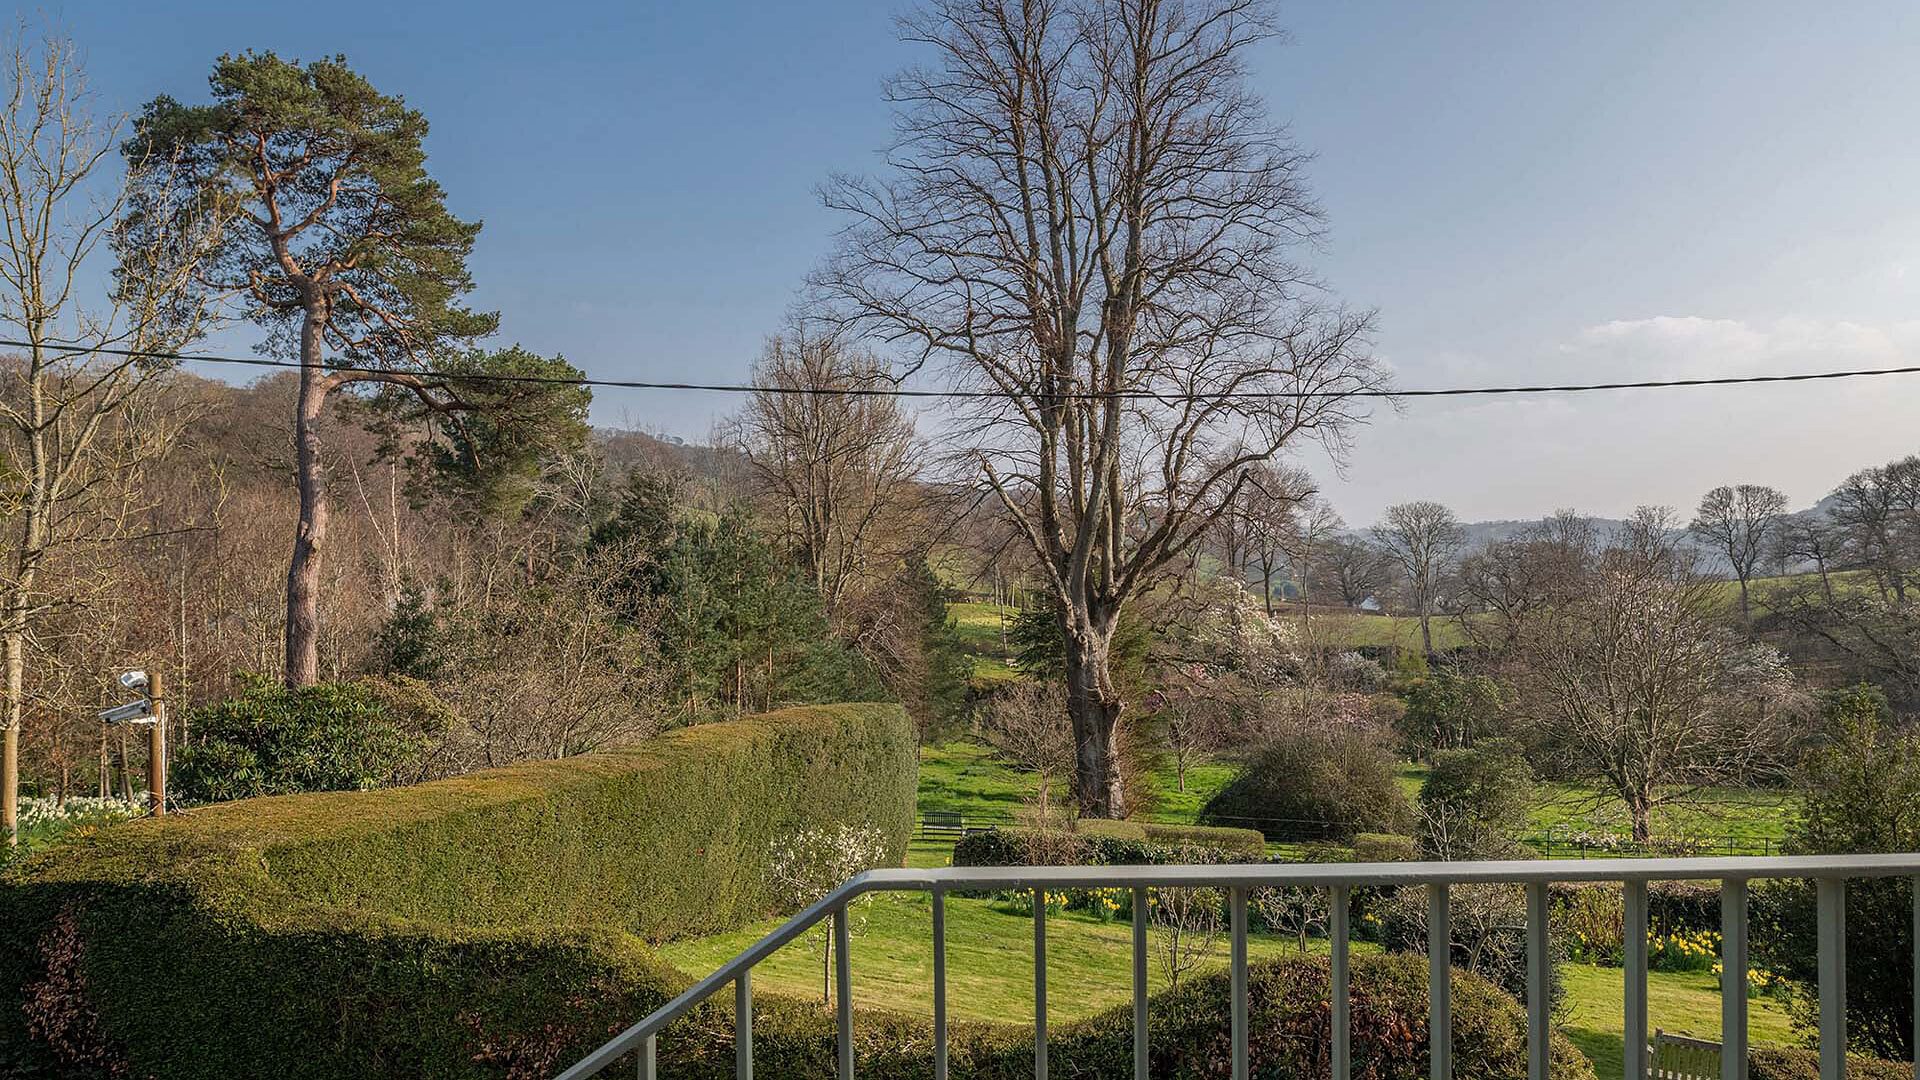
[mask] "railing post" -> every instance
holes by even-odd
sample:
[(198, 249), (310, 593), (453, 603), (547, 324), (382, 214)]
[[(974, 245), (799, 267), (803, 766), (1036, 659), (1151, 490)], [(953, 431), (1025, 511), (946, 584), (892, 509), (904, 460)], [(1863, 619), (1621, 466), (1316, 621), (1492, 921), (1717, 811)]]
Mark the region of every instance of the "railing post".
[(1450, 916), (1448, 904), (1448, 886), (1442, 883), (1427, 885), (1430, 1012), (1430, 1080), (1451, 1080), (1452, 1071), (1451, 1060), (1450, 957), (1451, 947)]
[(1331, 955), (1331, 1080), (1351, 1080), (1351, 1026), (1349, 982), (1349, 953), (1350, 931), (1349, 925), (1350, 891), (1348, 886), (1334, 886), (1329, 891), (1329, 931)]
[(1623, 929), (1624, 977), (1623, 1074), (1624, 1080), (1645, 1080), (1648, 1074), (1647, 939), (1648, 931), (1647, 886), (1645, 880), (1624, 882), (1624, 925)]
[(1844, 1080), (1846, 1068), (1846, 1024), (1845, 1007), (1846, 985), (1846, 927), (1845, 880), (1836, 878), (1821, 878), (1816, 881), (1817, 909), (1817, 964), (1819, 1011), (1818, 1030), (1821, 1080)]
[(1723, 1006), (1720, 1075), (1721, 1080), (1746, 1080), (1748, 1069), (1748, 888), (1745, 880), (1729, 879), (1722, 882), (1721, 893), (1722, 933), (1722, 1002)]
[(657, 1080), (657, 1049), (655, 1036), (649, 1034), (644, 1041), (643, 1047), (639, 1055), (638, 1068), (638, 1080)]
[(838, 1080), (852, 1080), (853, 1069), (852, 1013), (849, 945), (850, 935), (847, 910), (844, 904), (833, 911), (833, 944), (835, 962)]
[(945, 890), (936, 888), (932, 892), (933, 948), (933, 1004), (934, 1080), (947, 1080), (948, 1070), (946, 979), (946, 961)]
[(1229, 906), (1231, 938), (1230, 968), (1230, 1013), (1231, 1073), (1233, 1080), (1249, 1080), (1248, 1026), (1247, 891), (1243, 886), (1229, 889)]
[(1526, 978), (1528, 1018), (1528, 1080), (1548, 1080), (1551, 1045), (1550, 1008), (1551, 980), (1550, 974), (1549, 931), (1550, 914), (1548, 885), (1542, 881), (1527, 885)]
[(1034, 921), (1034, 941), (1033, 954), (1035, 998), (1035, 1029), (1034, 1070), (1035, 1080), (1047, 1080), (1048, 1073), (1046, 979), (1046, 891), (1037, 887), (1033, 889)]
[[(1913, 894), (1913, 902), (1914, 984), (1916, 991), (1914, 998), (1914, 1039), (1916, 1046), (1920, 1046), (1920, 877), (1910, 878)], [(1915, 1054), (1915, 1080), (1920, 1080), (1920, 1053)]]
[(740, 972), (735, 981), (735, 1047), (737, 1080), (753, 1080), (753, 1031), (751, 969)]
[(1148, 957), (1149, 894), (1145, 886), (1136, 886), (1132, 888), (1133, 998), (1134, 1019), (1133, 1046), (1135, 1080), (1149, 1080)]

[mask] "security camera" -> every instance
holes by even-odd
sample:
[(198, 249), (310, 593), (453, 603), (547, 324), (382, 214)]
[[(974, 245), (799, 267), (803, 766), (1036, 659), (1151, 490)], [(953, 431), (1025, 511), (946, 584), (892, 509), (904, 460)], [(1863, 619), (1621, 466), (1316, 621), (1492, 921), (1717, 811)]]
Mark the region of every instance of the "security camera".
[(110, 724), (134, 724), (151, 721), (153, 717), (149, 701), (143, 699), (103, 710), (99, 714), (101, 721)]
[(143, 670), (135, 670), (122, 673), (119, 677), (119, 681), (123, 687), (131, 691), (143, 692), (149, 687), (149, 679), (147, 673)]

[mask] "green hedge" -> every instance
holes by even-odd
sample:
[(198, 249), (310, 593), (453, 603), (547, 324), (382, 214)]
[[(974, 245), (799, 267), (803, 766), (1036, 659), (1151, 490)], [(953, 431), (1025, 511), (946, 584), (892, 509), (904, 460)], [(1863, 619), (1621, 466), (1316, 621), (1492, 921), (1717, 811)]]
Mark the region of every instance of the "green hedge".
[[(1078, 843), (1071, 857), (1058, 860), (1076, 865), (1152, 865), (1198, 863), (1213, 864), (1243, 861), (1241, 854), (1210, 846), (1195, 844), (1164, 844), (1096, 831), (1073, 834)], [(956, 843), (951, 858), (953, 866), (1015, 866), (1030, 863), (1033, 855), (1029, 840), (1031, 830), (1021, 827), (999, 827), (969, 834)], [(1055, 852), (1064, 850), (1065, 844), (1056, 843), (1049, 845)]]
[[(901, 847), (910, 828), (914, 770), (910, 728), (898, 709), (858, 706), (807, 709), (681, 733), (639, 751), (395, 791), (256, 800), (108, 830), (0, 877), (0, 1075), (17, 1078), (485, 1078), (532, 1080), (550, 1075), (691, 983), (624, 928), (661, 930), (672, 916), (718, 922), (722, 917), (654, 902), (637, 854), (585, 850), (590, 835), (611, 849), (651, 843), (639, 830), (671, 832), (692, 850), (660, 867), (710, 896), (745, 905), (756, 894), (761, 836), (828, 814), (869, 815)], [(1378, 1080), (1418, 1080), (1426, 1074), (1426, 969), (1421, 958), (1361, 955), (1352, 965), (1355, 1070)], [(1324, 1072), (1328, 1041), (1326, 959), (1295, 956), (1254, 967), (1249, 986), (1257, 1075), (1303, 1079)], [(1223, 1075), (1228, 1051), (1226, 980), (1196, 977), (1152, 1003), (1154, 1075), (1179, 1080)], [(1519, 1005), (1481, 979), (1454, 974), (1456, 1068), (1476, 1077), (1524, 1077), (1526, 1019)], [(831, 1076), (833, 1015), (817, 1003), (761, 994), (756, 1000), (756, 1056), (761, 1076)], [(931, 1036), (924, 1018), (864, 1011), (856, 1017), (857, 1075), (875, 1080), (929, 1076)], [(732, 1074), (730, 995), (722, 994), (661, 1037), (660, 1062), (666, 1076), (717, 1079)], [(1126, 1075), (1132, 1038), (1126, 1006), (1050, 1032), (1050, 1052), (1056, 1076)], [(1017, 1025), (956, 1024), (951, 1034), (955, 1080), (1031, 1077), (1032, 1032)], [(474, 862), (502, 859), (500, 874), (532, 877), (546, 847), (545, 872), (590, 896), (569, 897), (557, 886), (518, 900), (456, 868), (440, 844), (465, 844)], [(464, 913), (457, 921), (423, 914), (455, 907), (450, 889), (470, 887), (522, 914)], [(1555, 1076), (1592, 1080), (1592, 1068), (1556, 1036)], [(328, 877), (367, 876), (350, 891)], [(753, 780), (755, 792), (723, 786)]]
[(1147, 823), (1143, 827), (1146, 839), (1151, 842), (1172, 845), (1186, 843), (1215, 848), (1239, 855), (1251, 856), (1253, 861), (1266, 861), (1266, 843), (1264, 835), (1256, 829), (1230, 827)]
[(642, 940), (710, 932), (763, 916), (778, 905), (766, 882), (766, 861), (776, 838), (804, 826), (854, 821), (880, 828), (897, 862), (911, 833), (917, 765), (912, 727), (897, 705), (811, 707), (676, 732), (632, 750), (532, 764), (408, 788), (253, 799), (113, 828), (8, 870), (0, 885), (0, 1075), (169, 1077), (540, 1076), (666, 1000), (689, 980), (653, 956)]
[[(1250, 1061), (1255, 1077), (1303, 1080), (1325, 1075), (1330, 1052), (1329, 975), (1326, 957), (1293, 956), (1251, 966), (1248, 986)], [(1417, 1080), (1428, 1075), (1427, 969), (1423, 958), (1381, 955), (1353, 956), (1350, 973), (1352, 1073), (1378, 1080)], [(1154, 998), (1150, 1011), (1150, 1074), (1163, 1080), (1211, 1080), (1230, 1072), (1229, 987), (1224, 974), (1195, 978)], [(1455, 1074), (1490, 1080), (1526, 1077), (1526, 1013), (1514, 999), (1478, 976), (1455, 970), (1452, 979), (1453, 1050)], [(1075, 1077), (1120, 1077), (1132, 1074), (1132, 1007), (1122, 1006), (1086, 1021), (1049, 1032), (1050, 1073)], [(955, 1076), (1009, 1080), (1032, 1075), (1031, 1036), (998, 1048), (967, 1044), (956, 1058)], [(1594, 1080), (1592, 1065), (1564, 1036), (1553, 1035), (1550, 1072), (1563, 1080)]]
[[(1749, 1080), (1820, 1080), (1818, 1051), (1800, 1049), (1757, 1049), (1749, 1052)], [(1847, 1074), (1850, 1080), (1912, 1080), (1913, 1064), (1850, 1054), (1847, 1063)]]

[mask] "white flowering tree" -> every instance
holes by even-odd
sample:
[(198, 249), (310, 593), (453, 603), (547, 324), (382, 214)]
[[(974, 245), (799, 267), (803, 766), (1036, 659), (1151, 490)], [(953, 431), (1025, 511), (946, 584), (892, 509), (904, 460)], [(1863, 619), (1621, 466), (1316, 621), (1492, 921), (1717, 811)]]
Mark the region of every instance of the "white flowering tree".
[[(888, 856), (883, 833), (871, 826), (842, 824), (802, 829), (776, 841), (771, 854), (770, 880), (789, 913), (795, 913), (822, 899), (842, 882), (861, 872), (884, 864)], [(830, 995), (831, 937), (826, 922), (817, 930), (822, 953), (823, 1003)], [(869, 894), (849, 905), (849, 933), (859, 928), (851, 917), (872, 900)]]

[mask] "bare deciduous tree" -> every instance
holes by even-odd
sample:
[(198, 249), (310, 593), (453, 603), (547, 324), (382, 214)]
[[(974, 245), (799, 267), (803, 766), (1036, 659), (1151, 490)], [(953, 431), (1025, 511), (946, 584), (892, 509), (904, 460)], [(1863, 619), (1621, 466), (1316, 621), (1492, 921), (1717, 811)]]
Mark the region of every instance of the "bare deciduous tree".
[(884, 529), (906, 512), (912, 500), (916, 445), (913, 421), (898, 399), (869, 393), (894, 386), (884, 363), (875, 357), (848, 349), (830, 337), (814, 337), (798, 330), (770, 340), (753, 375), (757, 391), (732, 433), (764, 486), (775, 497), (803, 562), (830, 612), (836, 609), (849, 590), (883, 553), (877, 548)]
[(1247, 558), (1260, 575), (1263, 606), (1269, 616), (1274, 615), (1274, 577), (1291, 562), (1299, 566), (1298, 553), (1308, 540), (1305, 534), (1326, 523), (1324, 515), (1331, 514), (1330, 508), (1317, 498), (1314, 483), (1303, 471), (1287, 466), (1267, 464), (1248, 470), (1248, 477), (1230, 517), (1239, 522), (1238, 531), (1242, 537)]
[(1911, 456), (1880, 466), (1864, 469), (1848, 477), (1832, 494), (1831, 519), (1842, 536), (1847, 565), (1868, 571), (1883, 599), (1904, 603), (1920, 562), (1920, 456)]
[(1521, 642), (1520, 707), (1562, 753), (1570, 771), (1594, 776), (1625, 806), (1636, 842), (1649, 841), (1654, 810), (1690, 798), (1708, 785), (1749, 780), (1777, 761), (1787, 734), (1782, 715), (1741, 706), (1755, 687), (1746, 651), (1724, 628), (1714, 582), (1697, 571), (1691, 552), (1672, 539), (1672, 518), (1663, 510), (1641, 509), (1622, 538), (1603, 551), (1582, 595), (1556, 606), (1549, 616), (1536, 621)]
[[(10, 533), (0, 571), (0, 656), (5, 668), (5, 714), (0, 716), (0, 825), (10, 842), (17, 838), (19, 737), (25, 718), (27, 657), (36, 620), (75, 597), (50, 592), (43, 577), (52, 555), (65, 544), (101, 544), (123, 536), (132, 474), (169, 444), (182, 419), (146, 407), (146, 389), (165, 369), (141, 353), (176, 349), (200, 329), (200, 311), (184, 294), (218, 221), (202, 217), (181, 230), (159, 225), (128, 227), (118, 220), (135, 186), (170, 187), (178, 177), (170, 160), (135, 159), (117, 181), (102, 176), (102, 164), (112, 154), (120, 124), (92, 116), (84, 73), (71, 43), (55, 37), (31, 45), (20, 31), (6, 50), (0, 82), (0, 323), (27, 345), (0, 367), (0, 452), (8, 463), (0, 484), (0, 512)], [(120, 262), (110, 295), (93, 304), (83, 297), (108, 253)], [(107, 198), (94, 198), (97, 186), (107, 186)]]
[(1742, 623), (1750, 637), (1752, 632), (1749, 585), (1761, 563), (1771, 552), (1773, 542), (1787, 508), (1787, 496), (1773, 487), (1742, 484), (1714, 488), (1703, 496), (1688, 530), (1714, 547), (1715, 551), (1726, 559), (1738, 582)]
[(1017, 766), (1037, 774), (1043, 810), (1049, 799), (1053, 782), (1071, 774), (1075, 758), (1071, 731), (1059, 721), (1063, 704), (1056, 684), (1021, 681), (996, 690), (975, 714), (974, 733)]
[(1444, 580), (1465, 543), (1465, 534), (1451, 510), (1440, 504), (1429, 501), (1417, 501), (1388, 507), (1383, 522), (1372, 529), (1374, 538), (1399, 566), (1406, 580), (1410, 603), (1420, 621), (1423, 650), (1430, 656), (1433, 652), (1431, 622)]
[(1206, 664), (1192, 663), (1172, 667), (1162, 685), (1149, 699), (1148, 706), (1154, 711), (1160, 727), (1161, 741), (1173, 761), (1178, 791), (1186, 793), (1187, 771), (1199, 757), (1222, 746), (1232, 728), (1232, 713), (1241, 694), (1231, 679), (1212, 670)]
[(925, 361), (944, 363), (964, 386), (992, 392), (962, 424), (970, 459), (1032, 550), (1056, 603), (1067, 652), (1067, 707), (1076, 741), (1076, 796), (1089, 815), (1122, 815), (1121, 724), (1127, 703), (1114, 680), (1110, 652), (1120, 611), (1192, 550), (1239, 493), (1249, 468), (1315, 438), (1338, 453), (1383, 375), (1364, 350), (1372, 318), (1308, 301), (1312, 286), (1288, 253), (1318, 230), (1319, 217), (1301, 182), (1302, 153), (1284, 140), (1244, 85), (1243, 54), (1272, 30), (1258, 0), (937, 0), (902, 24), (933, 58), (890, 83), (898, 130), (889, 179), (836, 178), (826, 203), (852, 218), (838, 253), (817, 277), (818, 290), (846, 324), (913, 347)]
[(1362, 540), (1351, 537), (1334, 535), (1318, 551), (1314, 559), (1313, 576), (1348, 608), (1358, 608), (1377, 596), (1387, 586), (1390, 567), (1386, 558), (1379, 549)]
[(1510, 649), (1525, 634), (1532, 622), (1584, 593), (1586, 575), (1592, 571), (1599, 552), (1599, 540), (1592, 521), (1570, 510), (1563, 510), (1512, 537), (1494, 542), (1461, 560), (1458, 576), (1466, 608), (1459, 621), (1468, 638), (1480, 646), (1501, 650)]
[[(1155, 888), (1149, 895), (1149, 917), (1155, 931), (1156, 953), (1170, 986), (1177, 988), (1181, 977), (1206, 961), (1217, 947), (1222, 928), (1222, 908), (1225, 899), (1220, 890), (1208, 888)], [(1134, 918), (1142, 918), (1142, 913), (1134, 912)]]
[(1818, 518), (1790, 519), (1783, 521), (1775, 542), (1774, 558), (1789, 569), (1811, 563), (1818, 577), (1823, 595), (1829, 603), (1835, 599), (1830, 570), (1842, 556), (1844, 539), (1830, 522)]

